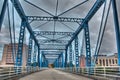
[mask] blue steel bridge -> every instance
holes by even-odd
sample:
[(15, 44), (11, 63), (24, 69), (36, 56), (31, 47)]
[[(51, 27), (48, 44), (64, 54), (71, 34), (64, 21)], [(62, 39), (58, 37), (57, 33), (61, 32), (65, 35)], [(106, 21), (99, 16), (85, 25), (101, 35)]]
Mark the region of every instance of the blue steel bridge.
[[(0, 76), (0, 80), (4, 79), (7, 80), (11, 79), (20, 80), (83, 80), (81, 79), (88, 80), (120, 80), (119, 78), (120, 54), (120, 36), (119, 17), (120, 11), (118, 3), (119, 3), (119, 0), (77, 0), (73, 1), (67, 0), (68, 1), (56, 0), (44, 0), (46, 1), (38, 0), (1, 0), (0, 3), (0, 27), (1, 35), (4, 27), (5, 26), (8, 31), (9, 39), (9, 43), (13, 44), (12, 45), (12, 56), (14, 63), (14, 67), (5, 67), (1, 68)], [(96, 62), (98, 58), (106, 29), (107, 24), (111, 24), (108, 26), (112, 26), (111, 23), (112, 21), (113, 23), (114, 30), (111, 32), (115, 32), (115, 38), (117, 51), (118, 55), (118, 66), (106, 67), (107, 66), (101, 67), (96, 67)], [(98, 27), (98, 35), (96, 32), (96, 42), (94, 50), (91, 47), (92, 43), (91, 42), (93, 38), (90, 38), (90, 34), (91, 32), (90, 27), (90, 22), (91, 20), (95, 20), (91, 22), (94, 26)], [(26, 67), (22, 67), (23, 59), (22, 60), (23, 52), (23, 44), (26, 44), (27, 42), (28, 48), (28, 53), (26, 53), (26, 58), (27, 60)], [(85, 68), (81, 68), (80, 65), (80, 54), (84, 54), (86, 58), (85, 57), (86, 63)], [(69, 8), (64, 7), (70, 2), (75, 2), (71, 5), (69, 5)], [(52, 64), (54, 67), (54, 69), (48, 68), (49, 64)], [(96, 22), (98, 18), (97, 13), (100, 17), (99, 22)], [(15, 43), (18, 43), (18, 48), (15, 47)], [(97, 28), (96, 28), (91, 31), (96, 31)], [(46, 5), (41, 2), (46, 2)], [(0, 40), (2, 40), (2, 37), (0, 36)], [(110, 18), (111, 22), (108, 22)], [(115, 42), (111, 42), (111, 43), (115, 43)], [(78, 3), (75, 5), (73, 4)], [(65, 8), (67, 9), (62, 9)]]

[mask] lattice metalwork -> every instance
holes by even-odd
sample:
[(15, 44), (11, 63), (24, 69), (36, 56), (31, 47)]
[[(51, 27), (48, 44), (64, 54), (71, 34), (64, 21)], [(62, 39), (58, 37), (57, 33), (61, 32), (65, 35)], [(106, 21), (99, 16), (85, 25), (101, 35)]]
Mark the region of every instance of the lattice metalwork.
[(27, 62), (27, 66), (31, 66), (31, 57), (32, 51), (32, 47), (33, 43), (32, 45), (33, 41), (31, 35), (29, 38), (29, 42), (28, 53)]
[(84, 23), (84, 28), (85, 38), (86, 50), (86, 64), (88, 67), (91, 66), (91, 52), (90, 45), (90, 41), (89, 30), (88, 23), (87, 21), (85, 25)]
[(75, 57), (76, 61), (75, 59), (76, 63), (75, 61), (76, 67), (79, 67), (79, 56), (78, 43), (78, 37), (76, 37), (75, 42)]
[(20, 31), (20, 32), (19, 36), (20, 34), (19, 39), (18, 50), (16, 60), (16, 66), (22, 66), (22, 56), (23, 48), (24, 36), (26, 24), (26, 22), (24, 22), (24, 19), (21, 24)]
[(27, 16), (25, 17), (29, 20), (27, 21), (31, 20), (29, 21), (54, 21), (67, 22), (79, 22), (79, 23), (83, 21), (83, 19), (81, 18), (73, 18), (63, 17), (53, 16), (55, 17), (51, 17), (37, 16)]
[(36, 36), (43, 35), (60, 35), (67, 36), (71, 36), (75, 33), (71, 32), (58, 32), (46, 31), (34, 31), (34, 35)]

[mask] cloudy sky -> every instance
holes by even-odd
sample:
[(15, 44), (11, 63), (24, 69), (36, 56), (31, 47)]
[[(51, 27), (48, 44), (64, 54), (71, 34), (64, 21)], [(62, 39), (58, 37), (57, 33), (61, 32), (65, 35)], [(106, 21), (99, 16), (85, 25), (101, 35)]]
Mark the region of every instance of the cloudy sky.
[[(85, 0), (58, 0), (58, 4), (57, 13), (56, 12), (56, 6), (57, 0), (27, 0), (30, 2), (44, 9), (50, 13), (54, 15), (58, 15), (63, 12), (80, 3), (84, 1)], [(106, 29), (103, 40), (102, 45), (102, 47), (100, 51), (101, 54), (109, 54), (117, 52), (116, 43), (115, 35), (114, 24), (112, 11), (111, 9), (110, 11), (110, 15), (109, 15), (107, 24)], [(90, 33), (91, 42), (92, 54), (94, 54), (95, 46), (96, 46), (97, 38), (100, 26), (101, 19), (103, 10), (103, 6), (102, 6), (91, 20), (89, 23)], [(60, 16), (61, 17), (81, 18), (84, 18), (87, 14), (90, 9), (96, 0), (90, 0), (85, 3), (74, 9)], [(4, 21), (2, 27), (2, 29), (0, 33), (0, 56), (2, 53), (3, 45), (7, 43), (10, 43), (9, 32), (8, 27), (8, 23), (7, 12), (6, 12)], [(46, 13), (34, 7), (27, 3), (23, 0), (20, 0), (20, 2), (24, 10), (26, 15), (29, 16), (51, 16)], [(54, 31), (54, 22), (49, 22), (43, 26), (39, 27), (41, 28), (35, 28), (38, 26), (46, 22), (47, 21), (40, 21), (42, 22), (34, 21), (36, 22), (32, 22), (31, 25), (32, 29), (36, 31)], [(75, 23), (70, 23), (64, 22), (64, 24), (68, 25), (70, 28), (67, 27), (60, 22), (56, 22), (55, 31), (72, 32), (73, 32), (77, 29), (79, 25)], [(18, 40), (19, 32), (20, 28), (20, 24), (21, 20), (16, 11), (15, 12), (15, 24), (16, 32), (15, 30), (16, 38), (16, 43)], [(28, 45), (28, 40), (29, 34), (26, 30), (26, 39), (25, 41)], [(2, 5), (4, 0), (0, 0), (0, 6), (1, 4), (0, 10), (1, 12)], [(118, 14), (120, 19), (120, 12), (119, 5), (118, 6), (117, 4), (118, 9)], [(79, 42), (81, 46), (81, 43), (82, 37), (80, 37), (82, 33), (80, 33), (79, 38), (80, 36)], [(12, 22), (12, 12), (10, 11), (11, 19), (11, 24)], [(118, 4), (120, 4), (120, 0), (116, 0)], [(10, 9), (11, 11), (12, 9), (12, 7), (10, 3)], [(108, 6), (108, 1), (107, 3)], [(110, 8), (112, 9), (112, 7)], [(107, 10), (107, 7), (106, 8)], [(119, 21), (120, 23), (120, 20)], [(12, 27), (12, 24), (11, 25)]]

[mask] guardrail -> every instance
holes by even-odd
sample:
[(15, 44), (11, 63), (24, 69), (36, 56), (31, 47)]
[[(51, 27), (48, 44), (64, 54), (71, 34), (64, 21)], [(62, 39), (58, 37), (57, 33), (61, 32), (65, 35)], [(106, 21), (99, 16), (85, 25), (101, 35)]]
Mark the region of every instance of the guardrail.
[(91, 77), (96, 76), (106, 78), (110, 78), (112, 80), (120, 80), (120, 66), (99, 66), (101, 67), (96, 66), (98, 67), (93, 67), (81, 68), (77, 68), (71, 67), (63, 68), (60, 70), (66, 71), (72, 73), (84, 75), (93, 76)]
[(24, 76), (28, 74), (42, 70), (44, 69), (40, 69), (37, 67), (0, 67), (0, 80), (6, 80), (10, 79), (14, 80), (11, 78), (16, 78)]

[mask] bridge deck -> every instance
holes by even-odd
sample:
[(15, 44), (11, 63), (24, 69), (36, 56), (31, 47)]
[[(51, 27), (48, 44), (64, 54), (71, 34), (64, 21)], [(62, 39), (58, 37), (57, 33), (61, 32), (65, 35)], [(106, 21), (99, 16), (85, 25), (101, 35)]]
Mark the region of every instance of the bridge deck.
[(40, 72), (34, 73), (32, 74), (19, 79), (20, 80), (93, 80), (91, 79), (80, 76), (68, 73), (67, 73), (60, 71), (52, 69), (47, 69), (49, 70), (45, 70)]

